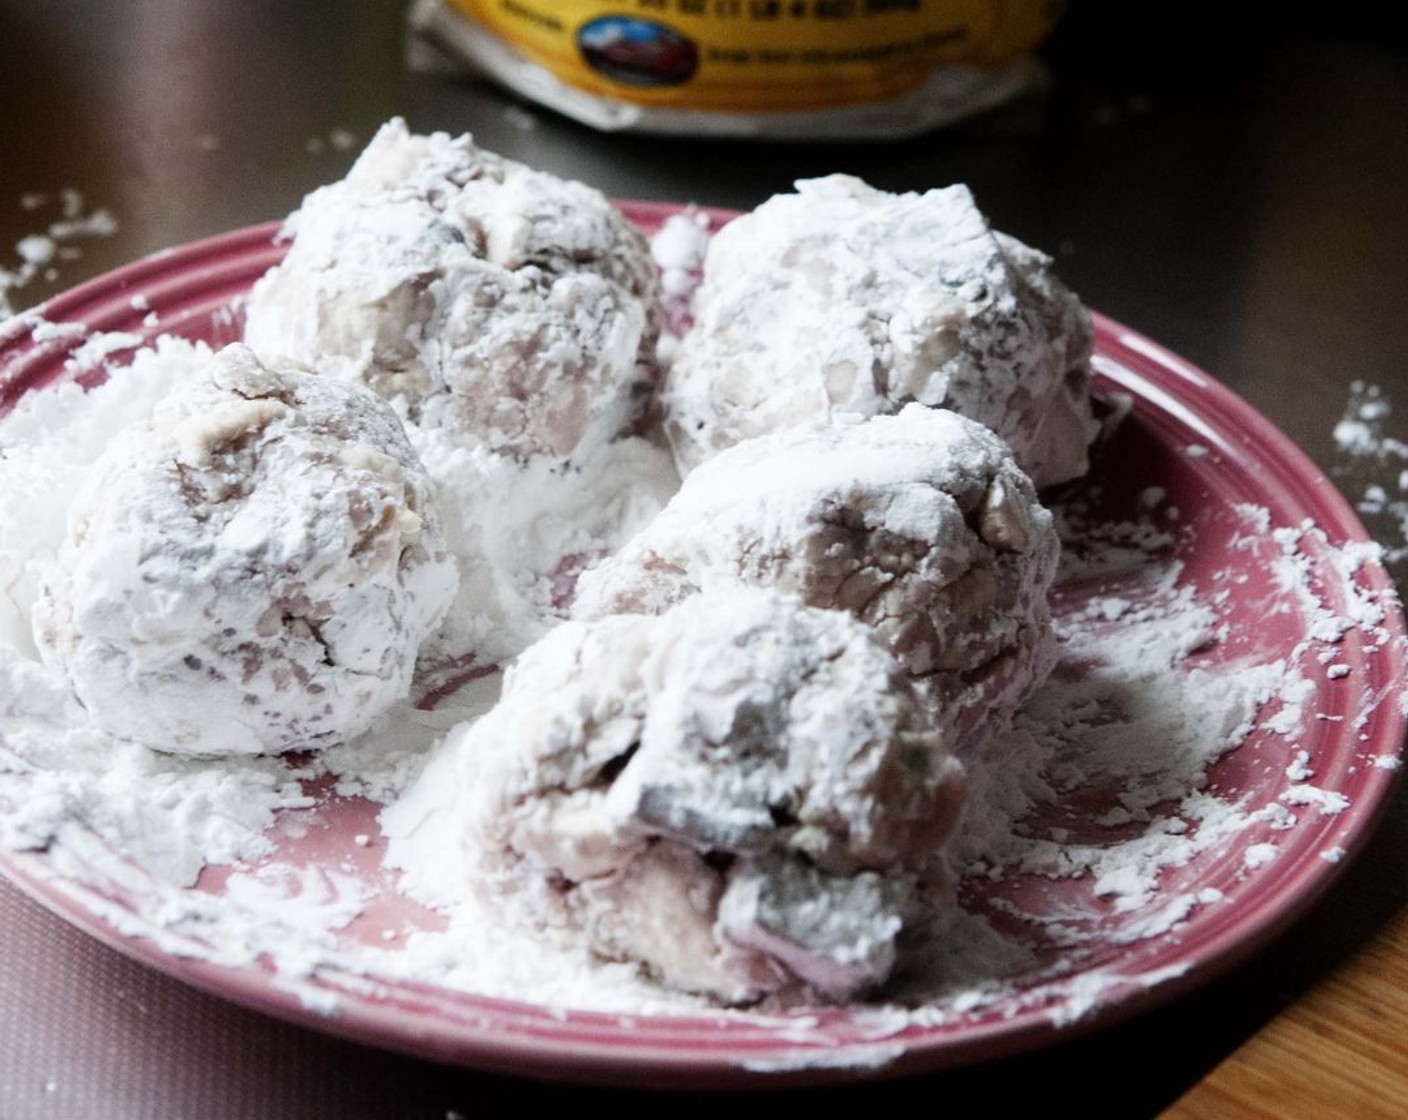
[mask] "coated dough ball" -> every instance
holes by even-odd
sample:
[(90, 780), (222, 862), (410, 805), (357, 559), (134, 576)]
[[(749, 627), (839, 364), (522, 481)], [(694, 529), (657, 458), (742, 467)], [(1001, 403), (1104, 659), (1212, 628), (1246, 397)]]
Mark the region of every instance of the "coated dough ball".
[(613, 438), (632, 424), (648, 382), (637, 374), (637, 361), (654, 353), (655, 274), (645, 239), (597, 190), (516, 164), (477, 147), (468, 136), (411, 135), (399, 119), (379, 131), (344, 180), (311, 193), (284, 228), (294, 241), (286, 259), (254, 286), (247, 311), (245, 339), (257, 352), (359, 380), (386, 398), (399, 399), (406, 417), (423, 426), (451, 428), (467, 442), (519, 457), (545, 454), (567, 459)]
[(695, 303), (695, 323), (678, 345), (664, 391), (668, 434), (683, 472), (737, 442), (793, 424), (838, 413), (887, 414), (912, 401), (956, 411), (993, 429), (1009, 443), (1019, 463), (1040, 488), (1076, 477), (1087, 471), (1087, 447), (1096, 433), (1087, 390), (1093, 336), (1088, 313), (1052, 273), (1050, 258), (990, 228), (965, 186), (893, 196), (846, 175), (798, 182), (796, 194), (779, 195), (721, 229), (711, 241)]
[(201, 756), (270, 753), (339, 741), (365, 730), (377, 715), (407, 693), (419, 645), (453, 596), (456, 583), (429, 481), (391, 408), (364, 389), (302, 372), (269, 370), (241, 345), (215, 356), (207, 379), (167, 399), (152, 420), (124, 430), (95, 464), (70, 510), (68, 536), (35, 610), (35, 637), (47, 662), (63, 671), (97, 727), (159, 750)]
[(694, 471), (662, 513), (615, 555), (581, 577), (573, 610), (577, 617), (659, 612), (696, 593), (741, 585), (771, 586), (796, 594), (813, 607), (846, 609), (874, 628), (960, 739), (1005, 719), (1054, 666), (1055, 650), (1047, 593), (1055, 574), (1060, 545), (1051, 518), (1006, 446), (990, 430), (951, 412), (910, 405), (897, 415), (834, 421), (824, 426), (785, 429), (726, 449)]
[(735, 589), (698, 596), (660, 616), (625, 616), (564, 624), (527, 651), (509, 672), (502, 700), (459, 741), (467, 849), (489, 892), (519, 904), (502, 910), (537, 928), (580, 937), (600, 956), (640, 963), (666, 985), (738, 1003), (802, 987), (838, 1000), (883, 983), (893, 965), (900, 931), (946, 896), (945, 842), (956, 824), (966, 790), (962, 767), (950, 756), (905, 676), (869, 630), (842, 612), (816, 610), (770, 591)]

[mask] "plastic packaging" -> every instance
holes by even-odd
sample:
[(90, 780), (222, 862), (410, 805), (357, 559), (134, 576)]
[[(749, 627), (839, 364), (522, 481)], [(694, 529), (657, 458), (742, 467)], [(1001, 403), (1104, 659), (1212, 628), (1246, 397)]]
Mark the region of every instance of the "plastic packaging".
[(1065, 5), (1033, 0), (621, 0), (414, 0), (410, 14), (413, 66), (449, 63), (488, 75), (517, 92), (599, 129), (803, 139), (830, 137), (886, 139), (913, 134), (986, 109), (1033, 86), (1042, 69), (1027, 53), (1048, 34)]

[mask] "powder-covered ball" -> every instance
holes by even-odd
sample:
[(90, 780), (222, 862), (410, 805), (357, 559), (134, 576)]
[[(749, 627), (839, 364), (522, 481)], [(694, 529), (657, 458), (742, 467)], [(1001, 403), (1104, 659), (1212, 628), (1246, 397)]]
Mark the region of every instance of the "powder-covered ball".
[(262, 364), (242, 346), (218, 353), (205, 378), (162, 402), (152, 420), (123, 430), (92, 468), (69, 513), (69, 533), (34, 611), (35, 638), (47, 663), (61, 669), (97, 727), (156, 749), (199, 756), (271, 753), (326, 744), (358, 734), (407, 691), (420, 644), (452, 598), (456, 584), (431, 486), (392, 409), (361, 387)]
[(1004, 722), (1054, 665), (1056, 654), (1048, 596), (1060, 550), (1053, 520), (1003, 442), (984, 426), (953, 413), (911, 404), (898, 414), (788, 428), (738, 444), (698, 466), (660, 515), (608, 560), (582, 576), (573, 610), (578, 617), (658, 612), (696, 593), (742, 585), (772, 587), (798, 595), (811, 606), (847, 610), (875, 629), (957, 739), (977, 738)]
[(695, 597), (658, 616), (624, 616), (564, 624), (527, 651), (510, 671), (500, 704), (458, 739), (466, 845), (479, 887), (499, 901), (498, 913), (549, 936), (557, 929), (605, 958), (635, 962), (666, 985), (736, 1003), (775, 993), (806, 991), (839, 1000), (884, 983), (895, 963), (901, 933), (947, 899), (945, 848), (964, 800), (964, 775), (904, 674), (871, 631), (847, 613), (814, 609), (778, 592), (736, 588)]
[(257, 352), (360, 381), (399, 406), (405, 416), (423, 427), (448, 428), (467, 444), (514, 456), (580, 457), (630, 427), (650, 385), (637, 363), (652, 358), (655, 340), (655, 272), (644, 237), (597, 190), (504, 159), (475, 145), (468, 136), (412, 135), (395, 119), (378, 132), (344, 180), (312, 192), (284, 228), (293, 243), (285, 260), (256, 284), (248, 302), (245, 339)]
[(901, 195), (882, 192), (852, 177), (837, 175), (797, 183), (797, 193), (779, 195), (721, 229), (711, 240), (694, 304), (695, 322), (679, 343), (664, 391), (668, 434), (683, 471), (733, 444), (789, 425), (843, 413), (871, 415), (895, 412), (911, 401), (958, 412), (995, 430), (1011, 447), (1018, 463), (1041, 488), (1076, 477), (1087, 470), (1087, 449), (1096, 431), (1088, 391), (1092, 337), (1091, 319), (1074, 295), (1055, 277), (1049, 257), (991, 228), (965, 185)]

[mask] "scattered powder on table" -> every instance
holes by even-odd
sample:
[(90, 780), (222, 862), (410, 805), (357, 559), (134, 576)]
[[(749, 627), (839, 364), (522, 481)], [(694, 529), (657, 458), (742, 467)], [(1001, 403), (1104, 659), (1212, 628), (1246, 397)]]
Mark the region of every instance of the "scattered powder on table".
[(1355, 380), (1351, 385), (1350, 394), (1342, 417), (1334, 427), (1333, 436), (1343, 460), (1335, 474), (1360, 493), (1355, 505), (1358, 512), (1368, 518), (1379, 539), (1386, 541), (1385, 558), (1391, 565), (1408, 558), (1408, 442), (1390, 433), (1393, 405), (1378, 385)]
[(8, 293), (22, 289), (38, 279), (54, 282), (60, 278), (63, 265), (82, 256), (79, 241), (86, 238), (109, 237), (118, 231), (118, 223), (110, 211), (102, 208), (88, 210), (82, 194), (71, 188), (63, 188), (55, 197), (39, 192), (30, 192), (21, 196), (19, 202), (21, 210), (34, 213), (57, 209), (57, 214), (38, 231), (24, 236), (14, 245), (15, 262), (7, 267), (0, 257), (0, 321), (14, 312)]

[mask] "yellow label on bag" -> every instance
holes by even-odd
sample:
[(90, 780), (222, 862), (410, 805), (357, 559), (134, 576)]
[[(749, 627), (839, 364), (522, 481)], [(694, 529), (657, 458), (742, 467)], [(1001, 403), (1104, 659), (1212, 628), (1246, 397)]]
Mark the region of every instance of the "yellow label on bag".
[(829, 108), (891, 99), (923, 83), (936, 67), (947, 64), (995, 65), (1028, 50), (1045, 37), (1065, 5), (1035, 0), (622, 0), (610, 5), (582, 0), (450, 0), (453, 5), (569, 86), (645, 106), (740, 112)]

